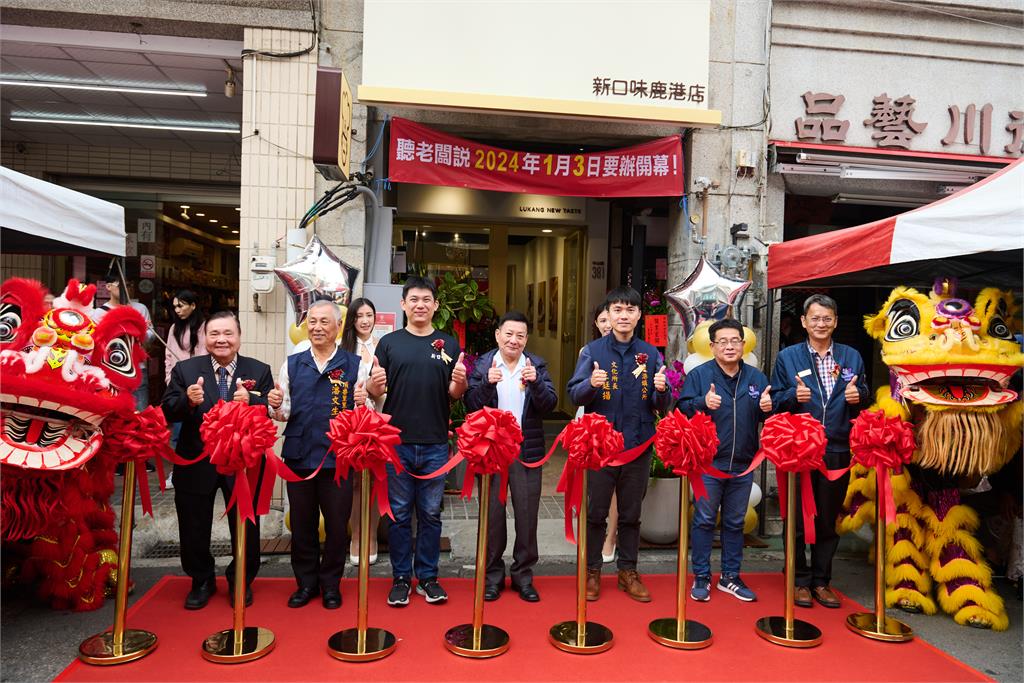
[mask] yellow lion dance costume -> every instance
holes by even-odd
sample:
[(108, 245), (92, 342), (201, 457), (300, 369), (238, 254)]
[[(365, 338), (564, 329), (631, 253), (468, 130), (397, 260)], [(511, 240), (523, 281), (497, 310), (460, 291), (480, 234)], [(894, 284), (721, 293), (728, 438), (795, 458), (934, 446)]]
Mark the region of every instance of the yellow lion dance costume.
[[(981, 521), (973, 509), (960, 503), (960, 489), (975, 487), (982, 477), (994, 473), (1010, 461), (1021, 445), (1022, 405), (1016, 392), (1006, 388), (1012, 376), (1024, 363), (1024, 355), (1013, 334), (1020, 331), (1019, 311), (1011, 293), (987, 287), (978, 295), (974, 304), (956, 297), (956, 281), (940, 280), (928, 295), (906, 287), (895, 288), (877, 315), (865, 317), (866, 332), (882, 344), (882, 360), (890, 369), (890, 387), (878, 390), (873, 408), (913, 423), (917, 444), (912, 467), (892, 479), (898, 519), (887, 526), (886, 606), (933, 615), (939, 606), (960, 624), (1003, 631), (1010, 625), (1002, 600), (992, 588), (991, 570), (983, 558), (983, 549), (973, 535)], [(875, 519), (875, 479), (867, 468), (854, 466), (838, 528), (840, 532), (852, 531)]]

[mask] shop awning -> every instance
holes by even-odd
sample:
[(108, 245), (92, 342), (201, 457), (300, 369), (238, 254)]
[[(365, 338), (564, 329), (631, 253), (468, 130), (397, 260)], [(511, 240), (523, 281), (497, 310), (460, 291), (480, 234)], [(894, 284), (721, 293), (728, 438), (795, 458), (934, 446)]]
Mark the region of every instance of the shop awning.
[(1024, 158), (948, 197), (911, 211), (867, 224), (772, 245), (769, 250), (767, 279), (769, 288), (793, 286), (891, 286), (897, 284), (930, 284), (937, 275), (954, 276), (969, 280), (977, 276), (979, 284), (1007, 284), (1019, 286), (1022, 266), (1021, 257), (1024, 246)]
[[(3, 249), (7, 252), (53, 253), (57, 251), (85, 251), (124, 256), (126, 248), (124, 221), (124, 208), (116, 204), (26, 175), (0, 166), (0, 224), (5, 230)], [(7, 233), (8, 229), (22, 234)]]

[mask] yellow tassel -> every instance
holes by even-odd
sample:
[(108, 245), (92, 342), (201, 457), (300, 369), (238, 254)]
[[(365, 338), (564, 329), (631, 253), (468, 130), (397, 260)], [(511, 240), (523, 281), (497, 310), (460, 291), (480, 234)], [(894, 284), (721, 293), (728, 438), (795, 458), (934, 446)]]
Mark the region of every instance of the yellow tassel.
[(930, 574), (936, 582), (945, 583), (959, 579), (971, 579), (986, 587), (991, 586), (991, 569), (983, 562), (976, 562), (966, 559), (955, 559), (940, 566), (937, 559), (933, 559), (929, 569)]
[(925, 568), (929, 567), (930, 563), (926, 555), (922, 552), (910, 542), (903, 540), (887, 549), (887, 561), (890, 566), (895, 566), (899, 563), (909, 559), (918, 567), (923, 571)]
[(942, 550), (948, 545), (953, 544), (959, 546), (967, 555), (972, 560), (976, 562), (984, 561), (984, 553), (982, 545), (976, 538), (966, 531), (958, 531), (946, 538), (931, 537), (925, 547), (930, 556), (934, 558), (939, 558)]
[(976, 512), (966, 505), (956, 505), (949, 510), (944, 518), (940, 520), (932, 513), (928, 520), (928, 524), (934, 534), (940, 537), (950, 537), (957, 531), (963, 529), (969, 532), (975, 532), (981, 523)]
[(994, 613), (977, 605), (970, 605), (958, 610), (954, 616), (954, 621), (961, 625), (968, 625), (972, 620), (984, 623), (989, 623), (993, 631), (1004, 631), (1008, 629), (1009, 623), (1009, 616), (1004, 612)]
[(925, 546), (925, 534), (924, 530), (918, 521), (913, 517), (906, 513), (898, 513), (896, 523), (887, 525), (887, 537), (889, 545), (893, 543), (896, 531), (900, 529), (910, 530), (912, 543), (919, 548)]
[(936, 592), (939, 604), (944, 611), (950, 614), (955, 614), (971, 602), (994, 615), (1005, 614), (1005, 607), (1001, 598), (993, 590), (985, 590), (975, 585), (966, 584), (957, 588), (952, 594), (948, 593), (945, 586), (939, 586)]
[(903, 564), (892, 567), (886, 567), (886, 582), (889, 587), (894, 587), (905, 581), (913, 583), (917, 590), (926, 594), (930, 591), (931, 585), (931, 579), (918, 568), (909, 564)]
[(885, 597), (886, 605), (891, 608), (898, 607), (901, 601), (906, 601), (921, 608), (923, 613), (929, 615), (933, 615), (938, 611), (935, 602), (928, 596), (912, 589), (904, 588), (898, 588), (896, 589), (886, 590)]

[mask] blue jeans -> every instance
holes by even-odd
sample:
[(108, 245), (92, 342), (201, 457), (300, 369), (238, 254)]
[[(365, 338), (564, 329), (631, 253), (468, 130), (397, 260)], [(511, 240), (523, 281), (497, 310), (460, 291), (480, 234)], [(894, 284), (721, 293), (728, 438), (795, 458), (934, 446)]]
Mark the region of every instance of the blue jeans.
[(753, 472), (741, 477), (721, 479), (708, 475), (702, 477), (708, 496), (696, 501), (691, 530), (691, 561), (694, 575), (711, 576), (710, 560), (714, 530), (718, 512), (721, 507), (721, 574), (727, 576), (739, 575), (742, 558), (744, 541), (743, 526), (753, 481)]
[[(395, 519), (389, 530), (389, 552), (394, 578), (411, 578), (415, 568), (415, 575), (421, 582), (438, 577), (441, 528), (440, 510), (444, 492), (444, 477), (427, 480), (414, 479), (408, 472), (419, 475), (432, 473), (444, 465), (449, 457), (448, 443), (434, 444), (401, 444), (396, 449), (405, 471), (398, 475), (392, 466), (388, 465), (388, 488), (390, 505)], [(414, 506), (417, 517), (417, 536), (414, 543), (411, 528), (411, 521)], [(413, 568), (413, 556), (415, 552), (415, 564)]]

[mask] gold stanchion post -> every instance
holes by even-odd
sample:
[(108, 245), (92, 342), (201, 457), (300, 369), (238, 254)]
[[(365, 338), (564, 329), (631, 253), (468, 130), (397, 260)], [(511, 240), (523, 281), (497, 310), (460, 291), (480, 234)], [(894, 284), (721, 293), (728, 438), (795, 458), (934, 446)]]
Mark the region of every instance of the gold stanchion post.
[[(236, 543), (234, 560), (235, 564), (233, 623), (233, 628), (217, 632), (205, 638), (202, 648), (203, 657), (212, 662), (226, 664), (241, 663), (254, 660), (269, 654), (276, 645), (274, 633), (269, 629), (253, 626), (245, 626), (246, 560), (246, 521), (236, 506), (235, 514)], [(235, 476), (246, 477), (244, 469)]]
[(335, 633), (328, 639), (327, 648), (329, 654), (338, 660), (350, 662), (362, 662), (378, 660), (388, 656), (396, 649), (397, 639), (392, 633), (384, 629), (368, 627), (368, 590), (369, 568), (370, 526), (371, 476), (369, 469), (365, 469), (360, 474), (360, 510), (358, 586), (357, 627), (342, 630)]
[(786, 647), (799, 648), (808, 648), (818, 646), (822, 640), (822, 633), (815, 625), (794, 618), (795, 569), (796, 505), (796, 472), (787, 472), (786, 523), (785, 532), (786, 545), (785, 550), (785, 617), (774, 616), (764, 617), (756, 622), (755, 628), (758, 635), (772, 643)]
[(477, 547), (476, 556), (474, 590), (473, 620), (472, 624), (463, 624), (450, 628), (445, 635), (445, 647), (454, 654), (470, 658), (486, 658), (498, 656), (506, 652), (510, 646), (509, 634), (501, 628), (483, 623), (484, 601), (484, 588), (486, 569), (488, 521), (491, 476), (485, 475), (478, 478), (478, 500), (479, 506)]
[(158, 641), (156, 634), (143, 630), (126, 629), (127, 592), (130, 581), (130, 568), (136, 477), (135, 461), (127, 461), (124, 472), (118, 556), (118, 569), (113, 630), (89, 637), (79, 645), (79, 660), (94, 665), (111, 665), (125, 663), (145, 657), (156, 648)]
[(700, 649), (710, 646), (712, 642), (712, 631), (702, 623), (686, 619), (686, 604), (687, 592), (686, 588), (689, 523), (689, 478), (682, 475), (679, 479), (680, 485), (679, 523), (679, 536), (677, 566), (677, 603), (676, 618), (662, 618), (651, 621), (648, 628), (648, 633), (653, 640), (665, 646), (677, 649)]
[(914, 633), (911, 627), (901, 621), (885, 616), (885, 549), (886, 529), (883, 511), (884, 503), (882, 499), (883, 479), (888, 473), (880, 467), (876, 467), (877, 484), (876, 507), (875, 597), (875, 612), (852, 613), (846, 618), (846, 625), (850, 630), (864, 637), (885, 642), (906, 642), (914, 639)]
[(587, 522), (588, 478), (587, 470), (583, 469), (580, 473), (582, 480), (582, 498), (581, 507), (577, 519), (577, 615), (575, 620), (559, 622), (549, 629), (549, 639), (554, 646), (563, 651), (576, 654), (595, 654), (608, 650), (613, 644), (613, 632), (601, 624), (587, 620), (586, 586), (587, 554), (586, 548), (587, 540)]

